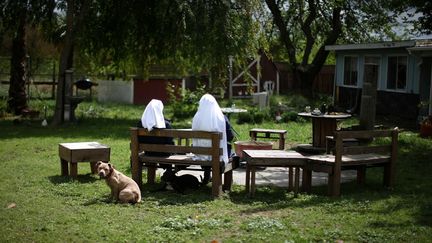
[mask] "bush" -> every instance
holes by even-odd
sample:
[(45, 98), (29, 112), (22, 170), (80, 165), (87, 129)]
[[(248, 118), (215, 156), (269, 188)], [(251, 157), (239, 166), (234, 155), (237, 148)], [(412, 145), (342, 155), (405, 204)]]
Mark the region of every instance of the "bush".
[(197, 110), (199, 103), (200, 98), (206, 93), (205, 85), (198, 85), (197, 89), (193, 92), (187, 89), (184, 92), (182, 96), (180, 89), (174, 86), (168, 85), (167, 90), (169, 97), (170, 102), (170, 106), (172, 110), (172, 119), (181, 119), (193, 117), (193, 116)]
[(282, 118), (281, 120), (282, 122), (297, 121), (298, 117), (297, 112), (291, 111), (286, 112), (282, 113), (281, 118)]
[(237, 124), (239, 124), (252, 123), (253, 119), (252, 114), (249, 112), (245, 112), (243, 113), (239, 113), (238, 115)]
[(262, 123), (265, 119), (269, 119), (271, 118), (269, 115), (268, 110), (263, 110), (263, 111), (255, 109), (252, 109), (247, 112), (241, 113), (238, 114), (237, 124), (242, 124), (246, 123), (253, 124), (258, 124)]

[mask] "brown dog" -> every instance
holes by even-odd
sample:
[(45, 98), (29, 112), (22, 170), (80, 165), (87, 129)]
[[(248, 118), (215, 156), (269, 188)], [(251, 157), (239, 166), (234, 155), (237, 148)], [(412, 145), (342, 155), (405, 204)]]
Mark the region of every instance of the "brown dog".
[(122, 203), (137, 203), (141, 201), (141, 193), (137, 183), (133, 180), (115, 169), (114, 169), (113, 165), (109, 163), (105, 163), (101, 161), (98, 161), (95, 166), (98, 174), (100, 177), (105, 179), (107, 184), (111, 190), (111, 198)]

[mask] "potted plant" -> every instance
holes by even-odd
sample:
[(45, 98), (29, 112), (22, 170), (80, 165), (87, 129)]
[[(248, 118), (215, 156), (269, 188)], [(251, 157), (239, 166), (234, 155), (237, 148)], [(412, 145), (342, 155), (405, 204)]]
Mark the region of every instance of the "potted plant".
[(424, 118), (420, 124), (420, 133), (419, 133), (421, 137), (431, 137), (432, 135), (432, 115), (428, 115), (425, 119)]

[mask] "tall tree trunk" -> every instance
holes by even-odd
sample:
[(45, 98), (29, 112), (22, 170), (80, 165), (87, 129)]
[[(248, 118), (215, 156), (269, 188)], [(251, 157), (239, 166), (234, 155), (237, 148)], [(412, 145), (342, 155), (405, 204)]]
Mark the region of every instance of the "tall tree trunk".
[(66, 25), (66, 31), (65, 42), (61, 54), (59, 66), (58, 83), (57, 87), (56, 106), (54, 115), (52, 123), (54, 125), (61, 125), (64, 121), (64, 116), (65, 92), (65, 71), (73, 67), (73, 62), (74, 25), (74, 0), (67, 0)]
[(12, 112), (17, 115), (21, 114), (23, 110), (27, 108), (27, 96), (25, 87), (26, 81), (26, 40), (25, 42), (26, 34), (25, 30), (26, 24), (26, 12), (27, 11), (23, 10), (21, 15), (17, 21), (19, 21), (18, 28), (16, 32), (13, 40), (12, 49), (11, 68), (10, 73), (10, 83), (8, 95), (9, 95), (8, 104), (8, 110)]

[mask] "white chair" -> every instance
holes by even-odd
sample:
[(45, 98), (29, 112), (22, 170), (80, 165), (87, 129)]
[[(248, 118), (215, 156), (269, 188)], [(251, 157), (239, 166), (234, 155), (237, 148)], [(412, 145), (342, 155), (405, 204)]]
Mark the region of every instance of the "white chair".
[(274, 94), (273, 93), (274, 87), (275, 85), (273, 81), (269, 80), (270, 81), (265, 81), (263, 85), (264, 86), (264, 90), (270, 95)]

